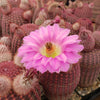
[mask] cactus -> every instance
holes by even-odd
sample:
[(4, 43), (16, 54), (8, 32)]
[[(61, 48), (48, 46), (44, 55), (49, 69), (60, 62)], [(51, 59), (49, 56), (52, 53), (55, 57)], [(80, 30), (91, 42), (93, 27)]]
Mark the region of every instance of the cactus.
[(83, 6), (82, 7), (78, 7), (76, 8), (74, 13), (77, 17), (82, 18), (91, 18), (92, 16), (92, 10), (89, 6), (88, 4), (83, 4)]
[(72, 8), (70, 9), (76, 10), (74, 9), (78, 7), (78, 6), (82, 7), (83, 5), (83, 3), (81, 1), (77, 0), (76, 0), (73, 2), (70, 0), (69, 1), (69, 3), (68, 8)]
[(88, 87), (93, 85), (99, 75), (100, 71), (100, 50), (99, 49), (95, 49), (90, 52), (83, 52), (82, 54), (83, 58), (81, 60), (80, 64), (81, 72), (81, 76), (79, 86), (84, 87)]
[(19, 5), (19, 9), (20, 8), (24, 10), (29, 10), (30, 8), (29, 0), (21, 0)]
[(12, 59), (12, 54), (5, 45), (1, 44), (0, 45), (0, 62), (7, 61), (11, 61)]
[(16, 53), (17, 49), (21, 46), (23, 37), (26, 35), (24, 31), (25, 30), (23, 30), (20, 28), (18, 28), (14, 33), (12, 40), (11, 47), (11, 51), (13, 55)]
[(11, 50), (13, 54), (15, 54), (18, 48), (21, 46), (23, 37), (27, 35), (32, 31), (33, 31), (38, 28), (38, 26), (34, 24), (25, 24), (21, 26), (18, 27), (17, 25), (12, 23), (11, 28), (14, 27), (15, 27), (15, 30), (13, 30), (14, 32), (13, 39), (12, 37)]
[(28, 10), (24, 12), (23, 15), (24, 19), (28, 20), (30, 23), (32, 18), (32, 14), (33, 14), (31, 10)]
[(73, 14), (69, 13), (67, 14), (66, 12), (66, 18), (65, 16), (66, 21), (70, 22), (71, 24), (75, 23), (78, 19), (78, 17)]
[[(34, 77), (29, 79), (25, 77), (25, 70), (24, 70), (18, 66), (13, 63), (13, 61), (9, 61), (11, 62), (2, 62), (0, 65), (0, 84), (1, 82), (0, 87), (0, 100), (14, 100), (12, 99), (19, 100), (41, 100), (40, 98), (41, 92), (40, 94), (40, 89), (39, 85), (38, 80), (34, 75)], [(1, 91), (2, 85), (3, 82), (3, 87), (5, 88), (4, 92), (2, 89)], [(9, 79), (12, 81), (7, 80)], [(5, 85), (6, 87), (6, 88), (4, 87)], [(1, 96), (2, 93), (2, 98)], [(3, 76), (5, 77), (2, 77)], [(6, 90), (8, 91), (5, 91)]]
[(82, 40), (81, 43), (81, 45), (82, 43), (84, 47), (84, 51), (87, 51), (85, 52), (93, 50), (95, 45), (95, 39), (94, 39), (91, 31), (84, 29), (82, 29), (79, 34), (79, 38)]
[(8, 1), (9, 0), (0, 0), (0, 9), (2, 13), (7, 15), (8, 14), (11, 12), (11, 6)]
[(21, 73), (22, 73), (22, 69), (18, 66), (13, 63), (13, 61), (4, 61), (6, 62), (1, 62), (0, 65), (0, 75), (4, 75), (8, 77), (12, 80), (13, 80), (15, 76)]
[(36, 18), (38, 17), (39, 13), (43, 7), (42, 5), (42, 1), (44, 0), (29, 0), (29, 3), (32, 8), (33, 13), (32, 22), (33, 23), (35, 23)]
[[(18, 8), (11, 8), (11, 6), (8, 6), (11, 4), (8, 3), (6, 4), (2, 4), (2, 6), (0, 6), (1, 9), (3, 9), (2, 13), (3, 11), (2, 22), (2, 31), (3, 37), (5, 35), (9, 35), (10, 33), (10, 28), (9, 30), (10, 23), (17, 23), (15, 24), (21, 25), (28, 22), (28, 21), (23, 18), (23, 15), (24, 11), (22, 9)], [(6, 7), (3, 7), (4, 6)], [(10, 7), (10, 8), (9, 8), (9, 7)]]
[(73, 91), (76, 87), (79, 82), (80, 76), (80, 68), (79, 64), (75, 64), (68, 72), (60, 72), (59, 74), (57, 73), (52, 73), (52, 74), (48, 72), (46, 72), (40, 76), (40, 81), (43, 86), (44, 89), (47, 97), (51, 100), (67, 100), (70, 96)]
[(100, 48), (100, 31), (94, 31), (93, 34), (93, 36), (95, 40), (95, 44), (96, 48)]
[(35, 19), (35, 23), (36, 25), (40, 25), (44, 23), (43, 22), (47, 19), (47, 15), (44, 9), (40, 10), (40, 11), (37, 18)]
[(93, 31), (93, 25), (91, 20), (87, 18), (79, 18), (77, 21), (80, 25), (91, 31)]
[[(34, 90), (36, 85), (38, 85), (38, 80), (34, 75), (34, 78), (27, 81), (25, 80), (25, 76), (22, 74), (17, 75), (14, 79), (13, 84), (13, 90), (19, 95), (25, 95), (29, 94), (32, 90)], [(35, 92), (37, 91), (33, 91), (37, 94), (38, 98), (40, 96)], [(39, 98), (38, 100), (40, 100)]]
[(11, 44), (11, 40), (9, 36), (3, 36), (2, 38), (1, 36), (0, 43), (1, 43), (7, 46), (8, 49), (10, 49)]
[(64, 5), (58, 2), (51, 2), (53, 3), (49, 4), (47, 8), (48, 12), (48, 18), (52, 19), (57, 15), (62, 16), (62, 15), (64, 12)]
[(6, 76), (2, 75), (0, 75), (0, 97), (6, 96), (10, 91), (12, 87), (12, 82), (10, 78)]

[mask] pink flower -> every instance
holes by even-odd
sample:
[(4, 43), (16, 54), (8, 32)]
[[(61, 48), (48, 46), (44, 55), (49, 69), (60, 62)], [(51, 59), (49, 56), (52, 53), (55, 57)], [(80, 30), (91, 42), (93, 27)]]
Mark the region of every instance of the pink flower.
[(24, 63), (24, 65), (26, 68), (27, 69), (34, 68), (42, 73), (46, 72), (47, 71), (51, 72), (51, 73), (55, 72), (59, 73), (60, 71), (67, 72), (70, 67), (71, 64), (74, 64), (78, 62), (81, 57), (79, 54), (79, 52), (83, 50), (83, 46), (79, 44), (80, 42), (78, 35), (74, 35), (68, 36), (70, 31), (70, 30), (62, 28), (60, 28), (58, 24), (54, 24), (53, 26), (48, 25), (47, 27), (42, 27), (38, 30), (31, 32), (29, 36), (24, 37), (23, 41), (23, 45), (18, 49), (18, 54), (21, 58), (22, 57), (21, 63)]

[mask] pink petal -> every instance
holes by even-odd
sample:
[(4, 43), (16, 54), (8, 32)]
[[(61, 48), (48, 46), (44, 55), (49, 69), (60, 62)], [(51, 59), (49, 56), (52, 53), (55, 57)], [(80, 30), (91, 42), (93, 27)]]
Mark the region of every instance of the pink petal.
[(67, 52), (65, 53), (67, 57), (67, 62), (71, 64), (74, 64), (78, 62), (81, 57), (82, 56), (77, 53), (73, 52)]
[(51, 42), (55, 41), (55, 38), (53, 38), (57, 36), (56, 35), (52, 30), (51, 26), (48, 26), (48, 30), (49, 40)]
[(54, 73), (56, 71), (52, 68), (54, 67), (52, 66), (49, 64), (48, 63), (47, 69), (50, 73)]
[(63, 40), (66, 36), (67, 38), (68, 33), (69, 35), (70, 30), (66, 29), (63, 30), (58, 33), (60, 34), (56, 36), (56, 40)]
[(31, 62), (27, 62), (29, 63), (24, 63), (25, 68), (28, 69), (33, 68), (33, 67)]
[(37, 70), (38, 71), (42, 73), (46, 72), (48, 70), (45, 68), (46, 67), (41, 65), (36, 68)]
[(39, 33), (39, 37), (40, 37), (42, 41), (49, 41), (49, 38), (48, 31), (45, 27), (41, 27)]
[(72, 36), (68, 36), (63, 42), (62, 45), (72, 44), (76, 42), (79, 37), (77, 36), (79, 35), (70, 35)]
[(45, 66), (47, 66), (47, 65), (51, 60), (53, 58), (49, 57), (46, 57), (44, 56), (41, 61), (41, 64)]
[(63, 61), (65, 63), (67, 60), (67, 58), (65, 54), (63, 52), (62, 54), (56, 57), (59, 61)]
[(74, 51), (75, 52), (80, 52), (84, 49), (83, 45), (80, 45), (76, 43), (72, 44), (70, 44), (66, 46), (65, 51), (68, 52)]
[(38, 37), (34, 35), (34, 37), (31, 36), (33, 35), (30, 35), (23, 38), (23, 40), (24, 42), (22, 43), (27, 44), (27, 42), (30, 43), (37, 43), (35, 44), (40, 45), (40, 41), (38, 41), (37, 37), (38, 39)]
[(53, 59), (48, 63), (52, 66), (53, 66), (53, 69), (56, 70), (60, 67), (60, 61), (59, 61), (55, 58)]
[(68, 63), (64, 63), (60, 69), (60, 71), (65, 72), (67, 72), (69, 70), (70, 66), (70, 64)]
[[(32, 62), (33, 58), (34, 57), (29, 57), (29, 58), (26, 56), (24, 56), (21, 61), (21, 63)], [(28, 58), (28, 59), (27, 60), (27, 58)]]
[(30, 48), (25, 46), (21, 46), (18, 50), (18, 56), (22, 57), (23, 56), (27, 53), (35, 54), (37, 52), (34, 51)]
[(34, 60), (41, 59), (43, 57), (40, 53), (36, 53), (33, 57)]

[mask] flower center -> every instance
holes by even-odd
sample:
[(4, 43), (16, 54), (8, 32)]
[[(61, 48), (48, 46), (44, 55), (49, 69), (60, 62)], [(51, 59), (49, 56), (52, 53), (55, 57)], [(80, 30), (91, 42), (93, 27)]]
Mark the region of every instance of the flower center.
[(46, 48), (46, 53), (48, 54), (52, 54), (54, 52), (54, 48), (56, 48), (51, 44), (53, 43), (48, 42), (48, 44), (47, 42), (45, 46)]
[(61, 52), (61, 48), (57, 45), (50, 42), (47, 42), (41, 49), (40, 51), (42, 55), (47, 56), (45, 57), (50, 57), (54, 58), (60, 54)]

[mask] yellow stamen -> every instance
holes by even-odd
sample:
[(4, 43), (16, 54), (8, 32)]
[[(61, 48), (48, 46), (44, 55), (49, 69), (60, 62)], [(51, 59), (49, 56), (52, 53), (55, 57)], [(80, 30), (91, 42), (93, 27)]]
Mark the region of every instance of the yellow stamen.
[(55, 50), (55, 46), (51, 45), (53, 44), (49, 42), (48, 43), (47, 42), (45, 46), (46, 48), (46, 53), (48, 54), (52, 54)]
[(40, 50), (41, 54), (47, 57), (51, 57), (54, 58), (60, 54), (61, 52), (61, 48), (56, 44), (50, 43), (52, 42), (47, 42)]

